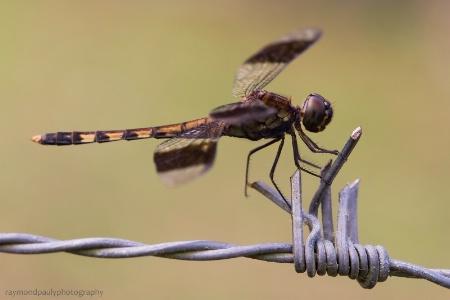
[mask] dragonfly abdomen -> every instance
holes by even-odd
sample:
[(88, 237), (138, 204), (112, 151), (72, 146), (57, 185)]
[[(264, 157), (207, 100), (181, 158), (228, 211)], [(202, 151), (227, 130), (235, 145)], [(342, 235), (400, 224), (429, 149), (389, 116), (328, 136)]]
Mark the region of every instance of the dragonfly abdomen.
[(117, 141), (122, 140), (133, 140), (151, 138), (156, 138), (158, 139), (176, 137), (179, 133), (195, 128), (199, 127), (212, 121), (209, 117), (175, 124), (153, 127), (119, 130), (95, 131), (83, 131), (63, 132), (49, 133), (32, 137), (32, 141), (36, 142), (43, 145), (55, 145), (59, 146), (68, 145), (76, 145), (92, 143), (100, 143)]
[(121, 130), (97, 131), (85, 131), (81, 132), (77, 131), (69, 132), (63, 132), (49, 133), (42, 135), (32, 137), (32, 140), (43, 145), (56, 145), (60, 146), (65, 145), (75, 145), (91, 143), (95, 142), (100, 143), (122, 140), (132, 140), (153, 137), (153, 128), (141, 128), (143, 129)]

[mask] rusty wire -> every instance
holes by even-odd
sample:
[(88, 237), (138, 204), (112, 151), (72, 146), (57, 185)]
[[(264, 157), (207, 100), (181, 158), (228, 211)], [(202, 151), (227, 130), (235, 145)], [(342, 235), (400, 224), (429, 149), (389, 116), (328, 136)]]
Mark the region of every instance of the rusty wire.
[[(359, 184), (358, 180), (342, 189), (339, 195), (339, 205), (337, 231), (334, 233), (331, 209), (331, 196), (330, 187), (333, 180), (349, 156), (361, 136), (361, 129), (357, 128), (352, 134), (334, 164), (323, 169), (321, 184), (312, 201), (308, 213), (302, 209), (301, 183), (301, 174), (298, 170), (291, 179), (292, 201), (288, 203), (274, 190), (260, 180), (250, 185), (280, 207), (292, 215), (293, 233), (293, 243), (270, 243), (242, 246), (222, 242), (201, 240), (173, 242), (149, 245), (133, 241), (113, 238), (86, 238), (61, 241), (56, 239), (30, 234), (14, 233), (0, 233), (0, 252), (15, 254), (36, 254), (62, 252), (98, 258), (126, 258), (146, 256), (153, 256), (173, 259), (198, 261), (228, 259), (239, 257), (244, 257), (272, 262), (294, 264), (297, 273), (306, 273), (310, 278), (316, 275), (346, 276), (357, 281), (364, 288), (373, 288), (377, 282), (385, 281), (389, 276), (393, 276), (424, 279), (450, 289), (450, 270), (438, 269), (429, 269), (389, 258), (385, 247), (358, 244), (356, 203)], [(303, 224), (309, 226), (309, 235), (304, 239)], [(317, 217), (319, 207), (322, 208), (322, 225)]]

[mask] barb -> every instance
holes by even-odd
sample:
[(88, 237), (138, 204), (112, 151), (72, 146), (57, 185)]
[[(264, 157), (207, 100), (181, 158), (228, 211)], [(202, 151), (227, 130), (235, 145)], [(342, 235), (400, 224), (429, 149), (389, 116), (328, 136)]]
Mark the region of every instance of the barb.
[[(365, 288), (373, 288), (377, 283), (386, 280), (388, 276), (415, 278), (421, 278), (450, 289), (450, 270), (436, 269), (429, 269), (389, 258), (386, 249), (380, 246), (358, 245), (356, 201), (359, 187), (358, 180), (341, 190), (339, 197), (338, 225), (335, 242), (331, 208), (330, 184), (350, 154), (361, 134), (360, 127), (346, 144), (333, 165), (326, 166), (322, 171), (322, 177), (327, 184), (320, 186), (316, 193), (319, 197), (312, 200), (322, 205), (322, 226), (316, 215), (302, 210), (301, 175), (298, 170), (291, 179), (292, 196), (293, 244), (283, 243), (270, 243), (241, 246), (222, 242), (201, 240), (173, 242), (150, 245), (129, 240), (110, 238), (87, 238), (62, 241), (37, 235), (16, 233), (0, 233), (0, 252), (15, 254), (36, 254), (62, 252), (97, 258), (128, 258), (146, 256), (151, 256), (183, 260), (199, 261), (229, 259), (239, 257), (244, 257), (272, 262), (294, 264), (297, 272), (306, 272), (309, 277), (326, 274), (330, 276), (344, 275), (356, 280)], [(279, 193), (264, 183), (259, 181), (250, 185), (290, 214), (290, 209)], [(309, 227), (309, 234), (304, 242), (303, 223)]]
[[(377, 282), (385, 281), (389, 276), (393, 276), (424, 279), (450, 289), (450, 270), (433, 270), (397, 260), (390, 259), (385, 248), (381, 246), (358, 245), (357, 212), (357, 198), (359, 186), (359, 179), (343, 188), (339, 195), (338, 228), (336, 234), (336, 242), (333, 237), (333, 229), (330, 185), (356, 145), (362, 133), (361, 127), (354, 130), (334, 164), (330, 166), (331, 161), (322, 169), (321, 178), (321, 183), (310, 204), (309, 213), (302, 210), (301, 181), (298, 169), (291, 179), (292, 199), (292, 211), (294, 263), (296, 271), (300, 273), (307, 272), (308, 277), (314, 277), (316, 273), (319, 275), (340, 276), (348, 276), (352, 279), (356, 279), (363, 288), (373, 288)], [(277, 192), (263, 182), (255, 182), (251, 186), (289, 213), (289, 211), (283, 204), (283, 200)], [(317, 216), (318, 209), (322, 203), (322, 212), (323, 236), (320, 236), (321, 226)], [(310, 232), (305, 242), (303, 242), (303, 224), (308, 225)]]
[[(326, 274), (330, 276), (348, 276), (352, 279), (357, 279), (361, 286), (365, 288), (373, 288), (377, 282), (385, 281), (388, 276), (392, 276), (424, 279), (450, 289), (450, 270), (440, 269), (429, 269), (402, 261), (390, 259), (385, 248), (381, 246), (361, 245), (357, 244), (356, 204), (359, 185), (359, 179), (341, 189), (338, 217), (338, 227), (336, 239), (336, 245), (320, 235), (321, 226), (317, 217), (305, 211), (302, 211), (303, 224), (309, 225), (310, 233), (305, 242), (298, 246), (302, 251), (294, 252), (294, 256), (299, 252), (299, 257), (293, 260), (299, 261), (296, 265), (296, 271), (302, 273), (306, 270), (308, 277), (314, 277), (316, 273), (321, 276)], [(259, 190), (263, 190), (264, 194), (271, 195), (269, 199), (277, 198), (274, 203), (278, 205), (283, 201), (277, 192), (267, 185), (257, 181), (254, 185)], [(291, 181), (292, 189), (298, 190), (299, 180), (296, 180), (298, 170)], [(299, 241), (294, 235), (294, 245)], [(297, 226), (299, 222), (293, 221), (293, 226)], [(301, 228), (293, 228), (293, 231), (301, 229)], [(298, 264), (302, 267), (297, 269)]]
[(317, 216), (319, 206), (320, 206), (323, 195), (326, 191), (331, 185), (334, 179), (350, 155), (352, 151), (358, 142), (362, 134), (362, 127), (358, 127), (351, 133), (350, 137), (339, 154), (334, 164), (330, 168), (330, 169), (322, 179), (320, 185), (313, 198), (310, 205), (309, 212), (314, 215)]

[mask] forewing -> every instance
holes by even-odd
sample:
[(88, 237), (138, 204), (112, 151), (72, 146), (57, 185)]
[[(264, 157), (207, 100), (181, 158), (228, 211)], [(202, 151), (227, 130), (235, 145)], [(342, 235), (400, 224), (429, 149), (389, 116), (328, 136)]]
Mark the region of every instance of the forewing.
[(245, 61), (239, 68), (237, 72), (232, 92), (235, 97), (240, 96), (244, 96), (255, 90), (260, 90), (273, 80), (287, 65), (316, 41), (321, 37), (321, 29), (312, 28), (298, 30), (284, 36), (272, 43), (266, 46)]
[(219, 120), (223, 121), (229, 124), (240, 124), (248, 120), (255, 120), (263, 118), (275, 113), (276, 109), (272, 107), (267, 106), (260, 99), (254, 99), (256, 100), (239, 102), (224, 105), (213, 109), (210, 113), (210, 117)]
[(157, 146), (154, 153), (154, 161), (161, 180), (168, 186), (176, 186), (196, 178), (208, 170), (213, 164), (218, 140), (222, 133), (224, 126), (224, 122), (216, 121), (204, 125), (180, 134), (179, 135), (164, 142)]

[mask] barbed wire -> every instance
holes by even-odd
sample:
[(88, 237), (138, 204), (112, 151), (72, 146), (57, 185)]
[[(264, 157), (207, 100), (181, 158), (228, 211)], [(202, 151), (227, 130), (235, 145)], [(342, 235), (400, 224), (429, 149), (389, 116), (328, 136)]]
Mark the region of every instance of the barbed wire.
[[(372, 288), (379, 282), (383, 282), (390, 276), (424, 279), (450, 289), (450, 270), (440, 269), (429, 269), (402, 261), (390, 259), (385, 248), (381, 246), (363, 245), (358, 244), (357, 215), (356, 205), (359, 186), (359, 179), (340, 190), (336, 238), (334, 232), (331, 207), (331, 183), (347, 159), (361, 136), (361, 128), (356, 128), (333, 164), (328, 163), (321, 173), (321, 183), (310, 205), (309, 212), (303, 211), (302, 206), (301, 173), (297, 170), (291, 179), (292, 201), (283, 199), (279, 193), (260, 180), (249, 185), (261, 193), (278, 206), (292, 215), (293, 233), (293, 243), (269, 243), (241, 246), (223, 242), (202, 240), (172, 242), (149, 245), (135, 241), (113, 238), (86, 238), (61, 241), (56, 239), (31, 234), (15, 233), (0, 233), (0, 252), (15, 254), (36, 254), (62, 252), (97, 258), (127, 258), (147, 256), (196, 261), (217, 260), (244, 257), (271, 262), (294, 264), (297, 273), (306, 273), (310, 277), (327, 275), (332, 276), (347, 276), (352, 279), (356, 279), (363, 288)], [(303, 224), (309, 228), (309, 235), (304, 239)], [(319, 207), (321, 207), (322, 225), (317, 217)]]

